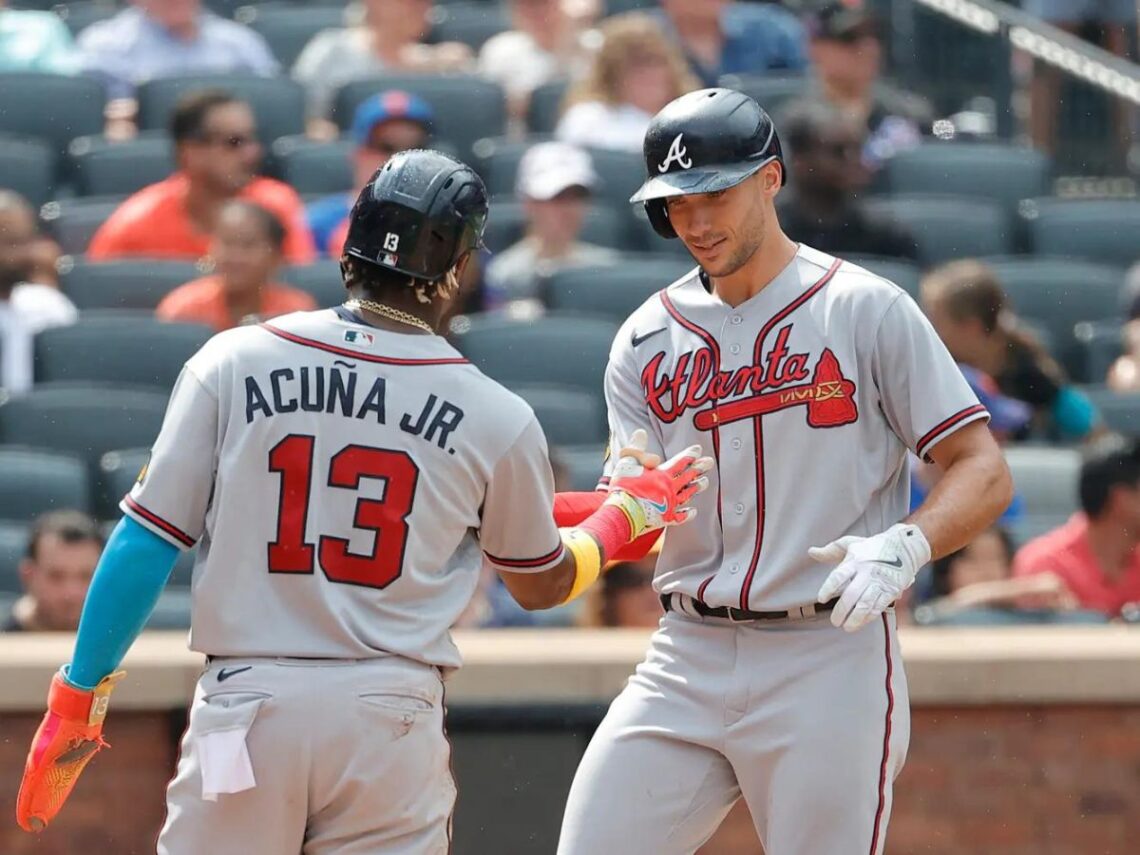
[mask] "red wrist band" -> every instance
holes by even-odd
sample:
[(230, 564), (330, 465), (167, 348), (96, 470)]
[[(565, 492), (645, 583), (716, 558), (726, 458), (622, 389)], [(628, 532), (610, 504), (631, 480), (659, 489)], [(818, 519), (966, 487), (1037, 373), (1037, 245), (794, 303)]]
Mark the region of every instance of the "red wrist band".
[(604, 560), (614, 555), (632, 539), (632, 531), (629, 519), (621, 509), (612, 505), (604, 505), (578, 525), (577, 527), (593, 536), (600, 546)]

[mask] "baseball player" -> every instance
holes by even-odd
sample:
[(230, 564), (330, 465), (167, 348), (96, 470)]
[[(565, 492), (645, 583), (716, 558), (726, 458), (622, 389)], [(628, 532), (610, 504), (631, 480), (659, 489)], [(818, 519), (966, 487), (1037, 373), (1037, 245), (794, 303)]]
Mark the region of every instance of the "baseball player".
[(499, 572), (511, 594), (526, 608), (544, 608), (577, 597), (624, 544), (647, 531), (690, 518), (686, 503), (705, 486), (711, 461), (692, 448), (658, 468), (643, 470), (632, 460), (602, 506), (577, 526), (559, 531), (553, 518), (552, 477), (542, 431), (528, 405), (477, 371), (434, 331), (472, 252), (479, 248), (487, 211), (486, 189), (473, 170), (435, 151), (396, 154), (364, 189), (353, 210), (342, 267), (351, 300), (339, 308), (295, 314), (219, 334), (186, 363), (147, 467), (122, 505), (125, 514), (100, 560), (84, 610), (72, 662), (53, 677), (46, 716), (32, 743), (17, 805), (17, 821), (27, 830), (41, 830), (59, 810), (84, 766), (103, 744), (101, 730), (118, 664), (147, 618), (180, 550), (197, 544), (190, 646), (209, 657), (196, 691), (158, 846), (159, 855), (366, 855), (446, 852), (455, 792), (443, 728), (443, 674), (461, 663), (448, 631), (475, 591), (481, 562)]
[[(786, 175), (780, 145), (771, 118), (748, 96), (721, 88), (689, 93), (666, 106), (652, 121), (643, 144), (648, 178), (636, 195), (660, 236), (681, 239), (700, 266), (638, 307), (615, 336), (604, 386), (615, 449), (638, 428), (648, 428), (650, 452), (664, 457), (697, 441), (712, 448), (718, 463), (694, 523), (666, 533), (654, 583), (666, 612), (645, 659), (606, 715), (582, 760), (569, 795), (558, 852), (564, 855), (692, 853), (712, 834), (738, 797), (745, 797), (766, 852), (776, 855), (876, 855), (883, 851), (894, 780), (903, 763), (909, 736), (908, 702), (892, 607), (925, 562), (959, 548), (998, 517), (1011, 495), (1009, 471), (986, 425), (986, 413), (916, 304), (897, 286), (854, 265), (791, 241), (781, 230), (773, 204)], [(921, 507), (908, 517), (907, 449), (938, 465), (944, 474)]]

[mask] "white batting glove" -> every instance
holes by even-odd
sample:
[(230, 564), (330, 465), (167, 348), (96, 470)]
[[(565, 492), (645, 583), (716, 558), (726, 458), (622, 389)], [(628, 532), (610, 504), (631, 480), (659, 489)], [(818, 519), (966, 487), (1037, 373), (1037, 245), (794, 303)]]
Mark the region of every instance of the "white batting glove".
[(818, 603), (826, 603), (840, 593), (839, 601), (831, 612), (831, 624), (853, 633), (879, 615), (913, 583), (918, 570), (930, 560), (931, 548), (925, 536), (917, 526), (900, 523), (873, 537), (844, 536), (824, 546), (809, 549), (808, 556), (820, 563), (838, 563), (825, 580), (817, 595)]

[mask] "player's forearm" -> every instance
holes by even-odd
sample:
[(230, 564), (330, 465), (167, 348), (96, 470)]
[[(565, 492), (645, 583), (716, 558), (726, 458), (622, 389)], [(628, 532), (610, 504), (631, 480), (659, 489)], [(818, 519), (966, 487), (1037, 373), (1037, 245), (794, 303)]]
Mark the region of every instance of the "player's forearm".
[(97, 567), (83, 608), (73, 659), (67, 672), (67, 681), (78, 688), (91, 689), (116, 668), (146, 623), (168, 579), (177, 558), (178, 549), (129, 518), (123, 518), (113, 531)]
[(932, 561), (962, 548), (995, 522), (1009, 505), (1013, 495), (1012, 481), (1005, 460), (995, 446), (993, 450), (983, 450), (958, 457), (947, 466), (942, 476), (922, 504), (906, 521), (920, 528), (930, 545)]

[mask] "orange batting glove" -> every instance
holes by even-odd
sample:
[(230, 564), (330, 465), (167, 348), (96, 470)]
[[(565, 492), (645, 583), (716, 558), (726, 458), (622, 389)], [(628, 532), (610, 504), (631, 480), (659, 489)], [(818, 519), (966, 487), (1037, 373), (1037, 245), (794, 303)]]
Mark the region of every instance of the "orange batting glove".
[(119, 670), (101, 680), (94, 690), (82, 690), (68, 684), (61, 673), (54, 674), (48, 697), (48, 709), (35, 735), (28, 755), (17, 801), (17, 823), (26, 831), (42, 831), (58, 812), (70, 794), (80, 774), (95, 753), (107, 745), (101, 734), (112, 688), (126, 673)]

